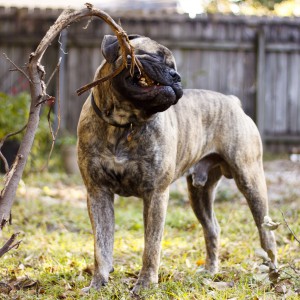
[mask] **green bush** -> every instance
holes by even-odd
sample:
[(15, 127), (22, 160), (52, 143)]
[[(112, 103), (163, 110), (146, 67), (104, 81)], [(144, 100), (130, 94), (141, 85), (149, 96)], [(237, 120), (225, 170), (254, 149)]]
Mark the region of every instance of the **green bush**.
[[(14, 96), (0, 93), (0, 113), (1, 117), (0, 122), (0, 140), (7, 134), (21, 129), (26, 123), (28, 119), (30, 107), (31, 98), (28, 93), (24, 92)], [(49, 151), (50, 151), (52, 139), (49, 129), (47, 118), (48, 109), (44, 108), (42, 111), (39, 124), (32, 149), (27, 163), (26, 171), (37, 170), (41, 169), (46, 164)], [(23, 132), (10, 138), (15, 140), (21, 143), (25, 130)], [(57, 167), (57, 161), (54, 157), (55, 164)]]

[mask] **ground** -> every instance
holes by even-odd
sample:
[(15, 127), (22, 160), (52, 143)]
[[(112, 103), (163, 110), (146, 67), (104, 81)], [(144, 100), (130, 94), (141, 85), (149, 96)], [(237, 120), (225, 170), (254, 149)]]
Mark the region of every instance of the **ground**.
[[(220, 272), (216, 276), (211, 277), (201, 272), (205, 257), (205, 247), (201, 228), (189, 207), (184, 181), (180, 180), (172, 187), (162, 249), (159, 285), (142, 294), (141, 299), (300, 299), (300, 262), (299, 253), (300, 245), (296, 238), (300, 239), (300, 163), (286, 160), (266, 161), (265, 166), (270, 202), (270, 212), (273, 220), (282, 223), (276, 231), (279, 259), (279, 278), (274, 280), (268, 276), (269, 268), (262, 264), (262, 255), (259, 250), (258, 234), (245, 200), (237, 190), (233, 181), (223, 180), (217, 193), (216, 212), (222, 231), (220, 256), (221, 264)], [(19, 236), (22, 241), (19, 248), (9, 252), (1, 258), (0, 273), (0, 299), (87, 299), (132, 299), (130, 291), (136, 279), (140, 267), (143, 242), (142, 204), (139, 199), (129, 198), (116, 198), (116, 226), (114, 259), (115, 271), (111, 276), (109, 284), (99, 292), (92, 292), (88, 295), (83, 295), (79, 290), (88, 285), (91, 278), (93, 259), (93, 240), (85, 202), (85, 189), (79, 176), (43, 173), (30, 175), (22, 180), (13, 209), (13, 224), (3, 231), (2, 244), (14, 232), (20, 232)]]

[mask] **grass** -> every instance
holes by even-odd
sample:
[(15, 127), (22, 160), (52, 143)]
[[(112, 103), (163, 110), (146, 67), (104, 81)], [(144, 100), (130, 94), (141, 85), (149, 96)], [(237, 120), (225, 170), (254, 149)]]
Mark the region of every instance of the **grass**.
[[(21, 185), (13, 211), (13, 225), (6, 228), (3, 233), (2, 241), (6, 240), (13, 232), (20, 232), (21, 244), (18, 250), (12, 250), (1, 258), (0, 273), (0, 299), (8, 299), (5, 289), (8, 283), (13, 289), (8, 296), (13, 299), (133, 299), (130, 291), (133, 286), (140, 268), (143, 245), (142, 201), (134, 198), (117, 198), (115, 202), (116, 223), (114, 259), (115, 272), (111, 276), (109, 284), (98, 292), (93, 291), (87, 295), (81, 294), (81, 289), (90, 283), (93, 261), (93, 238), (84, 199), (84, 193), (78, 178), (54, 174), (35, 175), (25, 179), (26, 184)], [(176, 191), (171, 194), (162, 247), (162, 256), (159, 279), (159, 285), (141, 293), (141, 299), (279, 299), (284, 296), (280, 288), (284, 285), (285, 299), (299, 299), (296, 292), (300, 287), (300, 273), (299, 245), (284, 224), (276, 231), (278, 243), (279, 260), (282, 267), (280, 283), (273, 288), (268, 281), (262, 281), (258, 269), (261, 259), (255, 255), (255, 249), (259, 248), (258, 235), (251, 215), (245, 201), (231, 193), (222, 190), (219, 194), (216, 203), (216, 214), (222, 229), (220, 254), (221, 268), (219, 274), (212, 278), (198, 271), (205, 257), (205, 247), (201, 228), (191, 210), (184, 194)], [(285, 212), (287, 220), (297, 236), (300, 237), (300, 207), (294, 204), (300, 197), (294, 197), (272, 207), (271, 212), (273, 219), (282, 221), (280, 209)]]

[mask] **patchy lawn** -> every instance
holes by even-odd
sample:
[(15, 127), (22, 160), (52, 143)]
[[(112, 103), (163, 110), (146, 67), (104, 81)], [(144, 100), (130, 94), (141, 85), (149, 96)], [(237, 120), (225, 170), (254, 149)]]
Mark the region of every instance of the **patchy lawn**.
[[(25, 178), (19, 189), (16, 203), (13, 208), (13, 225), (4, 229), (1, 245), (14, 232), (20, 232), (21, 246), (16, 250), (12, 250), (0, 259), (0, 299), (131, 299), (130, 290), (133, 286), (140, 268), (143, 244), (142, 201), (134, 198), (115, 198), (116, 225), (114, 259), (115, 272), (111, 274), (110, 283), (100, 291), (84, 295), (79, 291), (90, 283), (93, 261), (93, 239), (85, 202), (85, 190), (79, 177), (45, 173)], [(280, 268), (280, 277), (277, 284), (271, 285), (261, 258), (254, 250), (259, 249), (258, 234), (246, 202), (236, 189), (232, 181), (223, 180), (220, 186), (216, 203), (216, 212), (221, 228), (220, 272), (212, 278), (200, 272), (205, 256), (205, 249), (202, 230), (189, 206), (184, 182), (180, 180), (172, 189), (165, 229), (160, 274), (159, 286), (143, 293), (143, 299), (282, 299), (299, 299), (300, 289), (300, 245), (284, 223), (281, 211), (296, 237), (300, 238), (300, 164), (284, 161), (266, 162), (266, 172), (269, 189), (271, 215), (274, 221), (278, 221), (283, 224), (276, 230)]]

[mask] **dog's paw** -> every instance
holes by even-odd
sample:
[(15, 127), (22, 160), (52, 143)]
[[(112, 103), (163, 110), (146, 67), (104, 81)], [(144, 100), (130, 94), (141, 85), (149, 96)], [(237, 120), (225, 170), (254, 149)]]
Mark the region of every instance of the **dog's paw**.
[(108, 282), (104, 280), (96, 280), (94, 278), (89, 286), (82, 289), (81, 288), (81, 292), (87, 294), (85, 293), (89, 293), (92, 289), (97, 291), (100, 290), (101, 287), (105, 286)]
[(196, 273), (200, 273), (206, 275), (212, 276), (218, 273), (218, 267), (216, 266), (202, 266), (197, 269)]
[(138, 280), (137, 282), (131, 291), (132, 294), (136, 295), (140, 295), (140, 293), (144, 290), (149, 289), (151, 287), (157, 286), (157, 283), (153, 283), (153, 282), (146, 280), (148, 281), (142, 280)]

